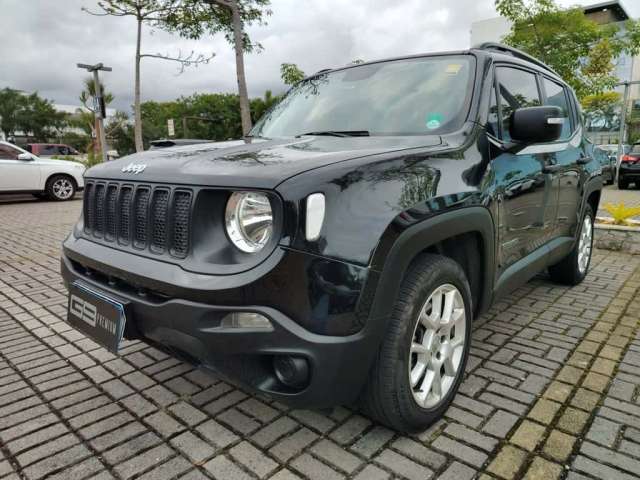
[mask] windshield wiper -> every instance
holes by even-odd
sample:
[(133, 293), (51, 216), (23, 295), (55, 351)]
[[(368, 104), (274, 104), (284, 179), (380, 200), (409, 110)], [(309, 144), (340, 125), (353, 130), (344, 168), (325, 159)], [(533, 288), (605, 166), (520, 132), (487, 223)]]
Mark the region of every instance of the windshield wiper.
[(324, 136), (347, 137), (351, 137), (370, 136), (369, 131), (363, 130), (356, 130), (352, 131), (319, 131), (309, 132), (297, 135), (297, 137), (306, 136)]

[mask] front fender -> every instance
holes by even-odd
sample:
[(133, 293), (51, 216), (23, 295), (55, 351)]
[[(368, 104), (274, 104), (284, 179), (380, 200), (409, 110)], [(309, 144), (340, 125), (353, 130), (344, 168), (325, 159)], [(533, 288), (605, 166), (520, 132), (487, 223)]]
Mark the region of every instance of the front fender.
[[(482, 240), (482, 267), (481, 278), (482, 286), (479, 297), (478, 313), (484, 311), (490, 306), (493, 291), (495, 256), (495, 231), (493, 219), (488, 209), (480, 206), (473, 206), (445, 212), (410, 226), (398, 234), (393, 234), (394, 226), (390, 226), (374, 256), (373, 266), (381, 272), (371, 313), (374, 324), (383, 323), (382, 319), (388, 318), (390, 314), (403, 278), (412, 261), (422, 252), (443, 240), (466, 233), (478, 233)], [(390, 237), (395, 237), (391, 242)]]

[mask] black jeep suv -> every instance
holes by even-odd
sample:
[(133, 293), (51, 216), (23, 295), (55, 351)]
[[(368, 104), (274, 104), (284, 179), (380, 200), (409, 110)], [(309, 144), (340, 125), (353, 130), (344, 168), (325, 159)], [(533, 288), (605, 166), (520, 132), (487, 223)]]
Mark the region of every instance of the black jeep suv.
[(82, 217), (63, 245), (62, 272), (70, 293), (68, 322), (115, 352), (122, 338), (141, 339), (211, 368), (253, 389), (296, 407), (325, 407), (355, 403), (376, 420), (402, 431), (420, 431), (444, 413), (461, 382), (471, 342), (471, 323), (498, 298), (547, 267), (553, 281), (576, 285), (586, 276), (591, 256), (594, 217), (602, 188), (601, 166), (593, 158), (593, 146), (585, 138), (574, 93), (551, 69), (521, 52), (493, 43), (466, 51), (405, 57), (319, 72), (294, 86), (243, 140), (149, 151), (89, 169)]

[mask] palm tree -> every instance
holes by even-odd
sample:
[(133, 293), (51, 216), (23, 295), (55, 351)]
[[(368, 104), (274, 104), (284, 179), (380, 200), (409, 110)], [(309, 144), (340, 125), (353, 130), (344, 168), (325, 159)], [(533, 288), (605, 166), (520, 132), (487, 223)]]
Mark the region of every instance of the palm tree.
[[(91, 100), (96, 97), (96, 90), (94, 80), (92, 76), (87, 76), (83, 81), (84, 87), (80, 94), (79, 99), (88, 112), (84, 111), (80, 111), (79, 115), (82, 123), (88, 125), (90, 130), (93, 141), (93, 147), (96, 155), (100, 152), (101, 148), (106, 148), (106, 146), (100, 146), (99, 141), (100, 135), (98, 119), (96, 115), (97, 111), (96, 107)], [(112, 93), (106, 92), (104, 84), (100, 81), (99, 86), (100, 94), (104, 100), (105, 106), (109, 104), (113, 101), (114, 97)]]

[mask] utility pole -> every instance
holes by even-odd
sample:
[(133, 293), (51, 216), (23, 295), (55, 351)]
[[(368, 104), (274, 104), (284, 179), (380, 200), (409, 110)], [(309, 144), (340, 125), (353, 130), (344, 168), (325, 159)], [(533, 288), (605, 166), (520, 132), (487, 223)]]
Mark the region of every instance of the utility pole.
[(112, 71), (112, 67), (107, 67), (100, 63), (92, 65), (78, 63), (77, 68), (84, 69), (93, 74), (95, 98), (94, 99), (94, 108), (96, 117), (98, 124), (98, 131), (100, 147), (102, 154), (103, 163), (107, 161), (107, 150), (106, 137), (103, 120), (106, 118), (106, 110), (104, 100), (100, 86), (98, 71)]

